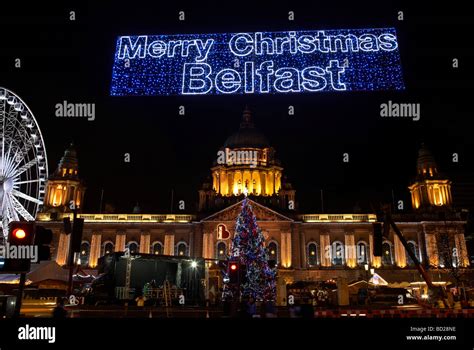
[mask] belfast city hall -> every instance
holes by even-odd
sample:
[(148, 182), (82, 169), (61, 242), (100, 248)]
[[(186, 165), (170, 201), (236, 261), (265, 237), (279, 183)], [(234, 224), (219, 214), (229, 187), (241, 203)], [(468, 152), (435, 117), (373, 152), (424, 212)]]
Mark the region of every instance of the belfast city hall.
[[(97, 273), (99, 259), (105, 254), (124, 251), (128, 248), (129, 253), (185, 256), (208, 259), (210, 291), (216, 294), (223, 284), (217, 261), (226, 259), (243, 199), (247, 195), (264, 236), (269, 258), (274, 260), (278, 269), (277, 298), (279, 304), (285, 303), (287, 295), (287, 286), (299, 282), (344, 281), (349, 284), (369, 278), (375, 283), (421, 286), (423, 280), (398, 236), (391, 231), (383, 237), (381, 256), (374, 256), (374, 236), (373, 223), (377, 221), (376, 213), (353, 213), (339, 214), (298, 212), (296, 192), (284, 175), (284, 168), (275, 155), (275, 151), (266, 138), (256, 127), (250, 111), (246, 109), (243, 114), (239, 129), (224, 141), (221, 150), (226, 156), (225, 162), (216, 160), (210, 171), (210, 178), (198, 190), (199, 206), (194, 214), (90, 213), (79, 212), (78, 216), (84, 219), (84, 227), (78, 264), (91, 273)], [(412, 160), (414, 180), (407, 189), (411, 195), (412, 209), (405, 213), (394, 213), (392, 216), (414, 254), (430, 273), (435, 283), (448, 283), (451, 277), (444, 265), (440, 235), (448, 235), (452, 246), (454, 265), (461, 269), (469, 268), (470, 264), (464, 235), (466, 220), (454, 209), (450, 180), (440, 172), (433, 155), (423, 146)], [(67, 264), (70, 238), (64, 231), (63, 218), (73, 218), (69, 203), (73, 200), (79, 209), (82, 205), (85, 187), (80, 175), (78, 157), (72, 145), (66, 150), (55, 171), (48, 180), (43, 208), (37, 217), (38, 223), (53, 230), (52, 258), (62, 267)], [(248, 155), (246, 159), (227, 157), (230, 153)]]

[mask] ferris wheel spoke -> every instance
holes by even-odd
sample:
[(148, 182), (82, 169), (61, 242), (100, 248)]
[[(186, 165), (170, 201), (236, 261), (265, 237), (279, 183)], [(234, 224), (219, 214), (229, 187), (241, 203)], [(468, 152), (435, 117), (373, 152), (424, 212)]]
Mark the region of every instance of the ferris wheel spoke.
[(17, 168), (14, 169), (15, 173), (15, 176), (17, 176), (21, 174), (25, 171), (32, 167), (34, 165), (38, 163), (37, 159), (33, 159), (27, 163), (19, 168), (15, 169)]
[(43, 179), (39, 178), (41, 179), (28, 180), (22, 181), (17, 181), (13, 183), (16, 185), (31, 183), (37, 183), (43, 180)]
[(4, 213), (5, 213), (7, 218), (9, 222), (14, 221), (18, 221), (19, 219), (17, 212), (14, 209), (10, 199), (12, 197), (10, 196), (5, 196), (6, 198), (5, 205), (5, 209)]
[(34, 218), (23, 206), (13, 195), (10, 195), (10, 199), (12, 203), (12, 205), (16, 212), (20, 214), (25, 220), (29, 221), (33, 221), (35, 220)]
[(2, 166), (2, 172), (4, 176), (10, 177), (15, 166), (11, 158), (7, 156), (3, 159), (2, 160), (3, 165)]
[(42, 205), (43, 203), (42, 201), (38, 199), (28, 195), (15, 189), (12, 189), (11, 192), (12, 195), (25, 199), (31, 202), (35, 203), (39, 205)]

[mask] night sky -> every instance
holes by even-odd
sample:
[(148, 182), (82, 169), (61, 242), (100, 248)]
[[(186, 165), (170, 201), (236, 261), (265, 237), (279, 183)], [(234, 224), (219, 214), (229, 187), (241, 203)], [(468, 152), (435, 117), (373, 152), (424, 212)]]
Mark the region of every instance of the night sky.
[[(472, 41), (474, 15), (459, 5), (438, 5), (432, 2), (418, 8), (386, 1), (375, 6), (361, 2), (308, 2), (303, 6), (267, 6), (241, 2), (229, 2), (231, 9), (217, 5), (186, 5), (178, 1), (154, 2), (127, 1), (122, 4), (107, 2), (68, 2), (64, 5), (47, 5), (43, 2), (18, 1), (8, 12), (2, 3), (0, 18), (3, 33), (0, 55), (0, 84), (18, 94), (33, 111), (45, 139), (51, 174), (67, 146), (73, 140), (77, 147), (81, 174), (87, 185), (85, 212), (98, 212), (101, 189), (104, 189), (104, 202), (112, 203), (119, 212), (130, 212), (137, 201), (145, 212), (169, 212), (172, 187), (175, 200), (185, 199), (187, 212), (193, 212), (200, 184), (206, 179), (216, 153), (228, 136), (238, 129), (243, 109), (247, 104), (252, 109), (256, 126), (268, 137), (284, 167), (284, 172), (295, 188), (302, 212), (321, 212), (320, 189), (324, 190), (326, 212), (351, 212), (357, 202), (364, 212), (370, 210), (370, 202), (392, 201), (392, 188), (396, 199), (409, 200), (408, 185), (415, 174), (417, 150), (423, 141), (433, 152), (441, 170), (454, 181), (473, 182), (474, 165), (474, 143), (472, 135), (472, 65), (474, 53)], [(314, 93), (262, 96), (256, 95), (169, 97), (109, 97), (112, 66), (117, 35), (272, 31), (386, 27), (396, 27), (406, 91)], [(408, 118), (380, 118), (380, 104), (389, 101), (405, 103), (421, 103), (421, 121), (415, 122)], [(55, 105), (65, 100), (75, 103), (96, 103), (96, 120), (55, 117)], [(452, 70), (451, 63), (454, 56), (460, 60), (460, 68)], [(186, 12), (186, 22), (177, 21), (180, 9)], [(76, 22), (69, 22), (69, 10), (76, 10)], [(22, 69), (13, 68), (16, 57), (22, 58)], [(287, 12), (295, 11), (296, 21), (287, 21)], [(186, 116), (177, 115), (180, 104), (186, 106)], [(295, 106), (295, 116), (287, 116), (288, 105)], [(342, 163), (343, 152), (350, 153), (350, 163)], [(459, 153), (460, 163), (450, 162), (454, 152)], [(124, 163), (124, 153), (131, 153), (131, 163)], [(404, 21), (397, 21), (397, 13), (404, 10)]]

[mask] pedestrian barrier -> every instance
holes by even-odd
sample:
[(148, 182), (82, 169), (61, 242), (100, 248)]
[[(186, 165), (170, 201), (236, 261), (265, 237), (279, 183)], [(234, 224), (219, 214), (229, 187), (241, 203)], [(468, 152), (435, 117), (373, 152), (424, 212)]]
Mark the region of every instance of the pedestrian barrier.
[(423, 309), (413, 310), (391, 309), (377, 309), (373, 310), (365, 309), (341, 309), (337, 310), (318, 310), (313, 313), (316, 318), (474, 318), (474, 309)]

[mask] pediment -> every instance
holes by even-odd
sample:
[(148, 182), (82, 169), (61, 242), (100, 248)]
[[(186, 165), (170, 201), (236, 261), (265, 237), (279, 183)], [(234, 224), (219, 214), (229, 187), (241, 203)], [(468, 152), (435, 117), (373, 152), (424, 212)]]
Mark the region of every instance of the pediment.
[[(258, 221), (283, 221), (292, 222), (293, 220), (275, 211), (256, 202), (249, 199), (249, 202), (252, 208), (252, 210)], [(235, 221), (237, 217), (241, 211), (243, 200), (207, 217), (202, 220), (204, 222), (211, 222), (216, 221), (220, 222), (227, 221)]]

